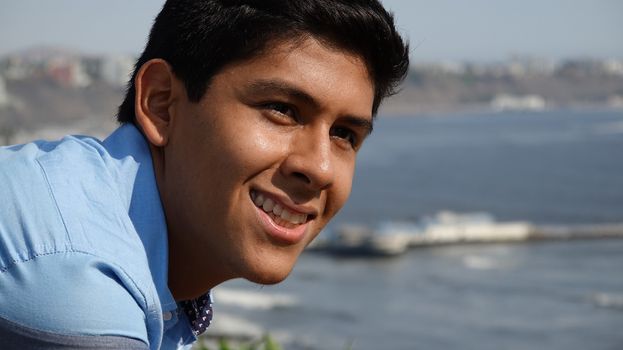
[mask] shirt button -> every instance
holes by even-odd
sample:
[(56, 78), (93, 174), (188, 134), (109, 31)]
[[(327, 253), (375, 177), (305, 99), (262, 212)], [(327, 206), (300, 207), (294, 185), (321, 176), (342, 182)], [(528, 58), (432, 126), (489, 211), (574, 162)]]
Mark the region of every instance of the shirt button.
[(164, 321), (168, 321), (172, 319), (172, 313), (169, 311), (167, 311), (163, 313), (163, 319)]

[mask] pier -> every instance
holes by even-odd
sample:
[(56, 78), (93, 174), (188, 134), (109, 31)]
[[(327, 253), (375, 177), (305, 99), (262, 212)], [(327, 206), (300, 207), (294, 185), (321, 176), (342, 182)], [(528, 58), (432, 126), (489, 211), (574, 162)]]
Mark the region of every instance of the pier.
[(437, 216), (426, 218), (419, 223), (397, 222), (385, 222), (373, 227), (354, 225), (344, 225), (329, 234), (329, 238), (314, 245), (313, 250), (318, 250), (337, 255), (382, 256), (393, 256), (402, 254), (410, 248), (462, 244), (513, 243), (565, 240), (581, 240), (619, 238), (623, 238), (623, 222), (591, 224), (543, 225), (523, 221), (507, 222), (497, 222), (489, 215), (485, 213), (458, 214), (450, 212), (441, 212)]

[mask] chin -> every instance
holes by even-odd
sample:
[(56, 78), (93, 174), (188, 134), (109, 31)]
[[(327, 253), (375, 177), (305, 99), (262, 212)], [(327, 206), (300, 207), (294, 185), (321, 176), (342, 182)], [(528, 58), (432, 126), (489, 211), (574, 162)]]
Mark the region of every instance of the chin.
[(261, 276), (260, 278), (248, 279), (251, 282), (261, 285), (274, 285), (284, 281), (287, 276), (288, 275), (279, 277), (275, 276)]
[(280, 268), (273, 268), (267, 267), (263, 269), (255, 269), (249, 272), (244, 278), (251, 282), (263, 285), (273, 285), (281, 282), (288, 277), (292, 270), (293, 266), (287, 268), (283, 266), (278, 267)]

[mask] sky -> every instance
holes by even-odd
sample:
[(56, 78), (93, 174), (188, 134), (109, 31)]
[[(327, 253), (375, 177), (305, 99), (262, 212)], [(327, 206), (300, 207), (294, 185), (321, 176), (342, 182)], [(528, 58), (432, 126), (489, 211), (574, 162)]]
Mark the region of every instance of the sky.
[[(381, 0), (393, 12), (399, 28), (410, 40), (412, 60), (416, 62), (453, 61), (487, 62), (503, 60), (515, 55), (556, 60), (568, 58), (610, 58), (623, 59), (623, 0)], [(152, 0), (0, 0), (0, 55), (42, 45), (52, 45), (95, 54), (110, 53), (139, 54), (144, 46), (151, 25), (163, 2)]]

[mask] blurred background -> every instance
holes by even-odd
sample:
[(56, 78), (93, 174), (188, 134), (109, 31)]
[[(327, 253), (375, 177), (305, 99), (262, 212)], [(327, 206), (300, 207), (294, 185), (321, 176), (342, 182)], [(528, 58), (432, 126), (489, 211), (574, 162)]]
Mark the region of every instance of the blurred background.
[[(383, 104), (373, 133), (359, 155), (358, 170), (350, 202), (300, 261), (288, 280), (278, 286), (257, 286), (244, 281), (231, 281), (216, 289), (215, 322), (207, 336), (250, 341), (269, 331), (286, 349), (623, 349), (623, 229), (623, 121), (623, 2), (618, 0), (430, 1), (384, 0), (384, 4), (394, 12), (400, 30), (410, 39), (412, 67), (401, 92)], [(163, 1), (28, 0), (0, 2), (0, 146), (39, 138), (54, 139), (69, 133), (104, 137), (116, 127), (114, 117), (131, 70)]]

